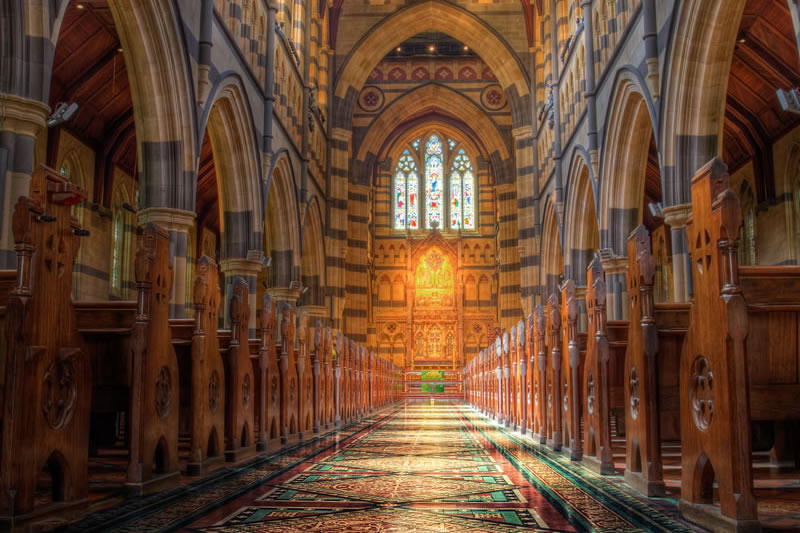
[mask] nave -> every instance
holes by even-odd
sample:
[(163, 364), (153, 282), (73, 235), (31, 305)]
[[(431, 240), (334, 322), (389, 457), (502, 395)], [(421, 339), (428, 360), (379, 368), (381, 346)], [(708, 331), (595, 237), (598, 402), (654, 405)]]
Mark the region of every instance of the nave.
[(431, 532), (614, 531), (703, 531), (681, 519), (673, 498), (647, 498), (631, 490), (616, 476), (599, 476), (494, 423), (470, 407), (453, 401), (399, 403), (376, 412), (373, 416), (302, 445), (237, 468), (226, 469), (215, 477), (93, 515), (70, 527), (69, 531), (120, 532), (285, 532), (308, 531)]

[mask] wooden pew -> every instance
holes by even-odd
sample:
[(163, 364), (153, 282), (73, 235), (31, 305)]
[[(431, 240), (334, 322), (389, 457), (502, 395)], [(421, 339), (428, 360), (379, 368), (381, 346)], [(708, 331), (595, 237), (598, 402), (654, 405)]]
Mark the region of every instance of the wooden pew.
[(503, 422), (502, 416), (502, 412), (504, 401), (503, 375), (502, 358), (502, 335), (498, 334), (495, 339), (494, 344), (494, 348), (492, 356), (492, 363), (494, 386), (493, 408), (492, 408), (494, 419), (501, 423)]
[(131, 337), (130, 437), (130, 454), (126, 487), (130, 493), (139, 495), (176, 486), (180, 480), (178, 453), (180, 378), (177, 358), (172, 343), (168, 319), (169, 313), (169, 296), (175, 275), (169, 260), (169, 237), (165, 229), (150, 223), (144, 229), (142, 244), (136, 254), (135, 271), (138, 299), (136, 318)]
[[(694, 301), (680, 367), (681, 397), (682, 470), (680, 509), (684, 516), (695, 522), (733, 529), (759, 530), (756, 502), (753, 492), (747, 346), (748, 319), (746, 304), (738, 284), (738, 268), (736, 252), (742, 219), (737, 197), (729, 187), (727, 169), (720, 159), (715, 159), (698, 171), (692, 182), (692, 214), (687, 228), (694, 278)], [(718, 485), (720, 508), (713, 506), (714, 480)]]
[(560, 407), (562, 375), (561, 324), (561, 308), (559, 299), (556, 294), (551, 294), (547, 308), (547, 323), (546, 330), (550, 348), (549, 363), (545, 371), (546, 389), (547, 389), (546, 402), (547, 411), (546, 428), (547, 444), (555, 451), (560, 451), (562, 446), (562, 411)]
[(218, 312), (221, 298), (218, 283), (217, 265), (211, 258), (204, 256), (197, 261), (197, 274), (194, 281), (193, 298), (195, 310), (195, 328), (192, 335), (191, 362), (191, 448), (187, 471), (191, 475), (199, 475), (213, 470), (222, 466), (224, 461), (223, 452), (225, 429), (226, 388), (224, 367), (217, 336)]
[(534, 423), (534, 432), (538, 437), (540, 444), (546, 444), (547, 438), (548, 415), (547, 400), (547, 353), (548, 349), (547, 342), (546, 326), (547, 320), (545, 311), (543, 306), (540, 304), (535, 307), (535, 346), (536, 356), (534, 377), (534, 408), (535, 412)]
[(253, 395), (255, 383), (252, 364), (250, 358), (248, 339), (249, 309), (249, 294), (247, 282), (240, 278), (234, 281), (233, 292), (229, 306), (231, 322), (231, 338), (226, 359), (227, 363), (226, 367), (227, 413), (225, 424), (226, 444), (225, 457), (227, 461), (238, 461), (255, 453), (255, 445), (253, 437), (254, 423)]
[(343, 411), (343, 389), (344, 375), (342, 365), (342, 358), (346, 348), (346, 336), (340, 331), (337, 332), (336, 341), (335, 357), (333, 359), (334, 381), (334, 422), (337, 427), (342, 425)]
[(519, 399), (518, 357), (517, 344), (517, 330), (516, 325), (513, 325), (510, 331), (509, 338), (509, 351), (510, 371), (509, 390), (510, 400), (509, 405), (510, 409), (509, 426), (515, 430), (519, 428), (520, 417), (517, 410), (520, 408)]
[(500, 337), (502, 341), (501, 362), (501, 370), (502, 374), (501, 381), (502, 396), (501, 401), (501, 420), (506, 427), (511, 427), (511, 420), (513, 416), (511, 403), (512, 399), (511, 383), (510, 376), (510, 337), (508, 331), (504, 331)]
[(325, 336), (321, 321), (317, 320), (316, 324), (314, 338), (314, 348), (311, 355), (312, 375), (312, 431), (319, 434), (322, 421), (324, 406), (324, 376), (322, 373), (322, 360), (324, 357), (324, 348)]
[(606, 293), (605, 276), (599, 256), (595, 256), (589, 267), (587, 274), (587, 284), (586, 303), (588, 318), (588, 332), (583, 387), (586, 404), (584, 419), (584, 450), (583, 461), (590, 469), (602, 474), (614, 474), (615, 470), (611, 444), (610, 406), (609, 345), (606, 321)]
[(311, 347), (311, 340), (308, 314), (304, 312), (299, 315), (298, 328), (298, 347), (296, 359), (296, 371), (298, 378), (298, 431), (300, 440), (312, 434), (313, 420), (313, 370), (309, 354)]
[(334, 367), (332, 359), (332, 355), (334, 352), (334, 336), (330, 327), (325, 327), (325, 344), (323, 363), (324, 386), (322, 387), (323, 405), (322, 411), (324, 414), (322, 423), (325, 429), (333, 428), (335, 424), (335, 384)]
[(628, 385), (625, 389), (626, 407), (626, 462), (625, 479), (632, 487), (649, 496), (663, 496), (665, 492), (659, 418), (658, 385), (658, 335), (654, 313), (653, 289), (655, 270), (655, 264), (651, 249), (650, 235), (645, 227), (640, 225), (628, 238), (628, 292), (631, 306), (630, 319), (625, 365)]
[(535, 432), (534, 428), (536, 415), (538, 393), (537, 384), (535, 381), (536, 367), (536, 347), (535, 340), (536, 334), (535, 315), (532, 311), (527, 318), (525, 341), (527, 357), (527, 371), (526, 376), (527, 388), (526, 423), (524, 434), (533, 436)]
[(523, 435), (527, 435), (528, 427), (528, 417), (530, 405), (530, 383), (528, 373), (529, 346), (527, 342), (526, 325), (524, 321), (520, 320), (517, 325), (517, 342), (518, 364), (518, 390), (520, 391), (519, 404), (519, 430)]
[(258, 450), (273, 450), (280, 447), (280, 403), (280, 374), (278, 366), (278, 358), (276, 350), (275, 334), (277, 330), (277, 316), (276, 305), (269, 293), (265, 293), (263, 297), (258, 330), (261, 343), (258, 356), (259, 360), (259, 424), (260, 432)]
[(562, 288), (561, 322), (562, 326), (562, 351), (561, 382), (564, 386), (559, 397), (559, 408), (562, 412), (562, 444), (572, 460), (577, 461), (581, 460), (583, 450), (580, 431), (581, 409), (582, 369), (582, 362), (578, 334), (578, 305), (574, 280), (566, 280)]
[(286, 444), (297, 435), (298, 429), (297, 417), (298, 409), (298, 388), (294, 346), (295, 342), (296, 327), (294, 313), (288, 303), (283, 303), (281, 310), (281, 344), (279, 364), (280, 380), (280, 432), (281, 444)]
[[(89, 357), (80, 339), (71, 302), (71, 267), (80, 244), (77, 221), (70, 216), (70, 205), (84, 196), (82, 191), (52, 169), (40, 166), (33, 172), (29, 197), (20, 197), (10, 217), (17, 259), (17, 279), (7, 301), (5, 328), (5, 357), (2, 423), (0, 429), (0, 523), (8, 526), (12, 523), (19, 527), (56, 512), (64, 519), (81, 516), (86, 510), (88, 486), (87, 477), (88, 446), (92, 375)], [(48, 472), (49, 484), (40, 486), (40, 473)]]

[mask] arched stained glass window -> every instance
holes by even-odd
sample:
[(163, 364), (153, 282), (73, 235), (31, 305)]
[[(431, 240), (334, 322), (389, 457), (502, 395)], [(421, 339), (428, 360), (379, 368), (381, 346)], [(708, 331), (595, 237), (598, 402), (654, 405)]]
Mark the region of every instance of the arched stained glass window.
[(426, 144), (425, 157), (425, 189), (426, 211), (427, 222), (426, 227), (431, 228), (441, 228), (443, 215), (443, 175), (442, 144), (438, 136), (434, 134), (428, 140)]
[(450, 177), (451, 190), (450, 205), (450, 220), (452, 229), (475, 229), (474, 178), (473, 168), (470, 160), (463, 148), (458, 150), (453, 162)]
[(111, 282), (112, 292), (117, 293), (121, 287), (121, 262), (122, 240), (122, 218), (121, 214), (118, 210), (114, 216), (113, 224), (112, 243), (111, 274)]
[[(433, 133), (410, 142), (400, 156), (396, 165), (392, 187), (394, 216), (392, 227), (396, 230), (440, 229), (465, 230), (477, 230), (476, 215), (476, 179), (473, 164), (465, 148), (458, 141)], [(445, 221), (449, 219), (449, 226)]]
[(416, 163), (408, 150), (405, 150), (398, 162), (395, 177), (394, 197), (395, 197), (394, 229), (418, 229), (418, 217), (419, 209), (418, 204), (418, 173)]

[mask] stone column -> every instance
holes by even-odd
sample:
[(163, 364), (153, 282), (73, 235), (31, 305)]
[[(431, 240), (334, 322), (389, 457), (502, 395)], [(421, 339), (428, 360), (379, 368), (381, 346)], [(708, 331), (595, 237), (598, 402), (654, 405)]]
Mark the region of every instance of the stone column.
[(289, 287), (271, 287), (266, 290), (276, 302), (278, 306), (284, 303), (288, 303), (293, 310), (297, 309), (296, 304), (301, 294), (302, 289), (301, 288), (300, 282), (292, 281)]
[[(139, 225), (143, 226), (151, 222), (159, 224), (169, 232), (169, 247), (170, 261), (173, 266), (174, 277), (169, 309), (169, 318), (183, 318), (189, 316), (188, 312), (191, 308), (191, 294), (187, 294), (187, 264), (188, 240), (195, 225), (196, 213), (180, 209), (161, 207), (152, 207), (140, 210), (137, 214)], [(251, 328), (255, 328), (254, 317), (251, 316), (252, 323)], [(255, 285), (250, 285), (252, 291)]]
[(673, 275), (673, 302), (685, 302), (690, 301), (693, 292), (692, 285), (691, 260), (688, 252), (687, 229), (688, 218), (691, 214), (691, 203), (664, 207), (664, 222), (671, 228), (671, 240)]
[[(515, 150), (517, 197), (517, 207), (518, 243), (520, 285), (519, 292), (522, 302), (522, 311), (524, 315), (532, 311), (534, 289), (537, 284), (539, 275), (538, 239), (535, 234), (536, 218), (535, 199), (536, 195), (535, 184), (536, 180), (534, 160), (535, 139), (533, 134), (534, 126), (527, 125), (512, 130)], [(531, 95), (535, 95), (535, 89), (532, 85)]]
[(602, 257), (601, 262), (606, 275), (607, 297), (607, 316), (608, 320), (627, 320), (629, 316), (629, 312), (627, 288), (627, 280), (626, 276), (628, 263), (628, 259), (624, 256)]
[(581, 0), (581, 6), (583, 10), (584, 30), (585, 65), (585, 81), (586, 85), (585, 92), (587, 111), (588, 131), (589, 149), (593, 176), (597, 176), (598, 158), (597, 119), (595, 92), (596, 88), (595, 75), (595, 55), (593, 38), (595, 29), (593, 28), (592, 5), (592, 0)]
[(12, 217), (15, 205), (19, 197), (28, 195), (34, 160), (35, 139), (44, 128), (50, 111), (49, 106), (37, 100), (28, 99), (9, 94), (0, 94), (0, 160), (0, 269), (16, 269), (16, 259), (12, 229)]
[(230, 328), (230, 318), (229, 305), (233, 292), (234, 283), (237, 278), (241, 278), (246, 281), (249, 289), (248, 296), (248, 305), (250, 312), (248, 328), (250, 338), (255, 335), (257, 308), (257, 278), (263, 267), (263, 254), (259, 251), (249, 251), (247, 259), (237, 258), (221, 260), (220, 269), (224, 276), (225, 286), (224, 328)]
[(346, 270), (345, 265), (348, 246), (347, 238), (348, 222), (349, 154), (349, 147), (353, 132), (340, 128), (331, 128), (329, 168), (329, 199), (328, 205), (329, 220), (327, 231), (327, 279), (329, 290), (332, 326), (341, 330), (346, 297), (345, 293), (346, 281)]

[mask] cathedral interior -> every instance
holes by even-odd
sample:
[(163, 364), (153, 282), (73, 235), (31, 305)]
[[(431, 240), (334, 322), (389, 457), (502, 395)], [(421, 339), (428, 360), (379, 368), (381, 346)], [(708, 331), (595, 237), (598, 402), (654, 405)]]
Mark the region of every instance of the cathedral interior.
[(1, 0), (0, 22), (0, 532), (263, 532), (800, 531), (800, 50), (800, 0)]

